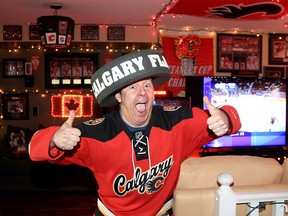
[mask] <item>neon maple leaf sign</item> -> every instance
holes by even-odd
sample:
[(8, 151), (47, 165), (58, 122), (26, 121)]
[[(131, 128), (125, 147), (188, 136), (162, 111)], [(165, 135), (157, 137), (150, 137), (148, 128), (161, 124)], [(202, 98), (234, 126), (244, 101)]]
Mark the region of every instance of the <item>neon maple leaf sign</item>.
[(91, 117), (93, 114), (93, 96), (86, 94), (88, 95), (62, 95), (58, 94), (60, 95), (53, 95), (51, 98), (51, 106), (52, 104), (51, 111), (51, 115), (54, 117), (61, 117), (65, 118), (69, 116), (70, 110), (75, 110), (76, 117)]
[(67, 110), (72, 110), (76, 111), (78, 109), (79, 105), (80, 104), (76, 102), (76, 104), (74, 98), (72, 98), (69, 100), (69, 104), (68, 102), (65, 102), (65, 106), (69, 109)]

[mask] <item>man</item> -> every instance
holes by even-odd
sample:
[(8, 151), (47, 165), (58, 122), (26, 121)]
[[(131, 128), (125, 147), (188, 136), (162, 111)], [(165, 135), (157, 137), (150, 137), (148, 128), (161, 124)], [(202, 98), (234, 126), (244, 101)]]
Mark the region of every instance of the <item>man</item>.
[(154, 98), (154, 87), (165, 83), (170, 77), (169, 67), (162, 53), (158, 51), (146, 50), (122, 56), (107, 64), (94, 73), (92, 80), (92, 88), (98, 103), (102, 106), (108, 106), (119, 104), (119, 108), (101, 118), (85, 122), (73, 128), (74, 112), (72, 111), (67, 121), (60, 127), (51, 127), (38, 131), (31, 140), (30, 147), (30, 155), (32, 160), (39, 161), (47, 160), (54, 163), (63, 164), (77, 164), (88, 168), (93, 172), (99, 188), (98, 208), (94, 215), (115, 215), (119, 216), (140, 215), (150, 216), (159, 215), (173, 215), (172, 208), (173, 192), (176, 186), (179, 175), (181, 162), (187, 158), (194, 150), (214, 139), (225, 134), (237, 132), (241, 126), (237, 111), (232, 106), (224, 106), (220, 109), (215, 108), (205, 96), (204, 101), (209, 110), (205, 111), (198, 108), (180, 107), (171, 107), (165, 108), (153, 106)]

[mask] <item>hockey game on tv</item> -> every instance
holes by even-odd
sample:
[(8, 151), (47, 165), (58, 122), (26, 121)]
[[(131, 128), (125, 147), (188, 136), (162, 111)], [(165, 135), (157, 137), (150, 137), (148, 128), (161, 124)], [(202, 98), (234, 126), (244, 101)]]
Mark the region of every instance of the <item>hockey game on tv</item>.
[[(231, 105), (235, 107), (239, 113), (242, 124), (242, 127), (237, 134), (221, 137), (206, 145), (205, 148), (218, 147), (245, 147), (249, 146), (253, 147), (284, 146), (286, 142), (286, 79), (267, 78), (237, 77), (203, 77), (203, 95), (208, 96), (214, 106), (219, 107), (223, 105)], [(204, 104), (202, 108), (206, 108)]]

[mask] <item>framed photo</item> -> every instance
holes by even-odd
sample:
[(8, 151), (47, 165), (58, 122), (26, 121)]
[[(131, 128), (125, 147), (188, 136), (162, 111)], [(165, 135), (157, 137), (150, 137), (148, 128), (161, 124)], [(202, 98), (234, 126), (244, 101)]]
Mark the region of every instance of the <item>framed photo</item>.
[[(56, 61), (50, 61), (49, 64), (49, 78), (52, 79), (56, 79), (61, 77), (60, 74), (61, 76), (60, 71), (60, 62)], [(47, 74), (47, 71), (46, 72)]]
[(109, 26), (107, 29), (107, 40), (125, 40), (125, 26)]
[(93, 61), (83, 61), (83, 77), (86, 78), (91, 78), (94, 72), (94, 65)]
[(280, 65), (288, 65), (288, 34), (273, 34), (271, 33), (267, 36), (269, 36), (269, 57), (268, 62), (269, 64)]
[(75, 78), (80, 78), (84, 75), (82, 73), (83, 69), (82, 66), (82, 62), (77, 60), (74, 60), (72, 63), (72, 77)]
[(266, 66), (268, 67), (264, 67), (264, 77), (279, 78), (280, 78), (284, 77), (285, 69), (285, 67), (274, 67)]
[(3, 40), (22, 40), (22, 26), (20, 25), (4, 25), (3, 28)]
[(26, 59), (3, 59), (3, 77), (24, 77), (25, 69), (25, 65)]
[(2, 94), (3, 112), (3, 119), (6, 120), (28, 120), (29, 118), (29, 108), (28, 93), (22, 93), (20, 94)]
[(32, 76), (33, 74), (32, 67), (32, 63), (30, 62), (25, 62), (25, 76)]
[(91, 77), (93, 73), (97, 70), (98, 60), (98, 54), (82, 53), (45, 53), (45, 87), (48, 89), (56, 89), (79, 88), (90, 88), (91, 84)]
[(39, 29), (37, 24), (30, 24), (29, 27), (29, 40), (40, 40), (40, 36)]
[(81, 40), (99, 40), (99, 26), (97, 25), (85, 25), (81, 26)]
[(217, 36), (217, 72), (229, 72), (236, 76), (239, 75), (249, 74), (254, 76), (261, 72), (262, 66), (262, 36), (250, 35), (244, 35), (226, 34), (219, 33)]
[(60, 61), (61, 69), (61, 77), (70, 78), (72, 74), (71, 63), (70, 61), (62, 61), (61, 63)]

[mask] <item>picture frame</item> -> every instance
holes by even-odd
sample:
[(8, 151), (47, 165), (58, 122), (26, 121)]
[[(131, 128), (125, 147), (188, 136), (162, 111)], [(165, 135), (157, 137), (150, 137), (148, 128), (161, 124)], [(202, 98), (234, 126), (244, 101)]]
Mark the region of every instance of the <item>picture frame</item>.
[(284, 77), (285, 73), (285, 67), (277, 67), (265, 66), (263, 72), (264, 72), (263, 76), (264, 74), (264, 77), (275, 78), (280, 78)]
[(107, 31), (107, 40), (111, 40), (124, 41), (125, 39), (125, 26), (108, 26)]
[(29, 118), (29, 102), (28, 93), (21, 93), (19, 94), (4, 94), (2, 95), (2, 99), (3, 107), (2, 105), (3, 113), (3, 119), (6, 120), (28, 120)]
[(22, 26), (20, 25), (4, 25), (3, 28), (3, 40), (22, 40)]
[(31, 62), (25, 62), (25, 76), (32, 76), (33, 75), (32, 64)]
[(82, 62), (83, 70), (83, 77), (85, 78), (89, 78), (93, 75), (94, 71), (94, 62), (92, 61), (84, 61)]
[(268, 63), (271, 65), (288, 65), (288, 34), (275, 34), (269, 33), (268, 36), (269, 40), (268, 41), (269, 46), (268, 59)]
[(18, 58), (13, 58), (11, 59), (3, 59), (3, 78), (15, 78), (24, 77), (25, 71), (25, 65), (26, 59), (21, 58), (17, 59)]
[(99, 40), (99, 26), (97, 25), (82, 25), (81, 28), (81, 40)]
[(61, 61), (60, 64), (61, 73), (61, 77), (68, 78), (70, 78), (72, 75), (72, 69), (71, 62), (69, 61)]
[(39, 29), (37, 24), (30, 24), (29, 27), (29, 40), (40, 40), (40, 34)]
[(98, 54), (84, 53), (45, 53), (45, 88), (50, 89), (86, 88), (91, 88), (91, 78), (93, 74), (97, 69), (98, 63)]
[(227, 72), (231, 73), (236, 76), (241, 75), (246, 75), (257, 76), (261, 72), (262, 66), (262, 36), (251, 35), (247, 34), (238, 34), (240, 35), (222, 33), (218, 33), (216, 38), (217, 40), (217, 72)]

